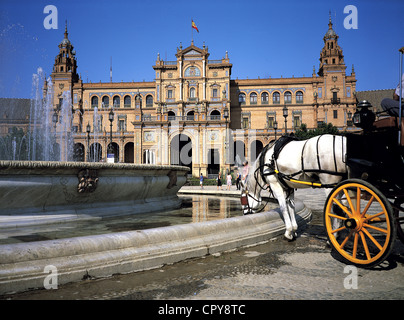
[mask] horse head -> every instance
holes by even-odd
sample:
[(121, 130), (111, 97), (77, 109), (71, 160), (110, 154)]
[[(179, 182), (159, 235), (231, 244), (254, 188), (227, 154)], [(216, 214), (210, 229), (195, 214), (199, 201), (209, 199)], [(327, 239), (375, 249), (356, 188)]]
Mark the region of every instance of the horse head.
[(247, 176), (245, 180), (240, 182), (241, 186), (241, 204), (244, 215), (249, 214), (255, 213), (259, 208), (262, 202), (260, 194), (261, 193), (261, 189), (258, 185), (257, 181), (256, 181), (253, 173)]

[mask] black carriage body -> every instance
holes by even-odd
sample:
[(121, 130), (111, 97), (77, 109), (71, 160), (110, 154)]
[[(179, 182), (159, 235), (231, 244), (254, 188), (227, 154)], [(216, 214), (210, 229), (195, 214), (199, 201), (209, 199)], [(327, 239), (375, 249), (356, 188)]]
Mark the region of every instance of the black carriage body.
[(369, 182), (381, 190), (387, 197), (391, 196), (404, 195), (404, 147), (398, 145), (398, 133), (396, 129), (387, 129), (364, 132), (358, 134), (352, 133), (347, 135), (347, 156), (346, 160), (349, 168), (349, 178), (360, 178)]

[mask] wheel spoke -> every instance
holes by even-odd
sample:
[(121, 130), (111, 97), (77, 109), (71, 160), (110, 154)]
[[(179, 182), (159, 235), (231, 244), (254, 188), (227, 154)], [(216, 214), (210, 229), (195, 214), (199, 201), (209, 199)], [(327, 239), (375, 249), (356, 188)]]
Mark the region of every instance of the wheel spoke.
[(354, 245), (352, 255), (353, 258), (356, 259), (357, 252), (358, 242), (358, 233), (355, 233), (354, 240)]
[(373, 202), (374, 198), (373, 194), (371, 198), (372, 199), (370, 199), (361, 215), (361, 218), (363, 218), (366, 214), (369, 208)]
[(369, 238), (378, 248), (381, 251), (383, 248), (382, 247), (376, 239), (364, 228), (362, 230)]
[[(368, 216), (365, 220), (369, 222), (372, 222), (370, 221), (380, 216), (385, 214), (385, 211), (381, 211), (383, 212), (380, 212), (374, 215)], [(376, 222), (381, 222), (381, 220), (380, 220)], [(374, 220), (373, 222), (375, 222)]]
[(328, 216), (334, 218), (342, 220), (346, 220), (347, 218), (346, 217), (342, 217), (334, 214), (329, 213)]
[(361, 190), (359, 186), (357, 187), (356, 202), (356, 211), (355, 211), (358, 216), (360, 212), (360, 207), (361, 207), (360, 203), (361, 199)]
[(353, 232), (352, 229), (350, 232), (346, 237), (339, 247), (341, 248), (339, 249), (343, 249), (343, 248), (348, 241), (351, 236), (352, 236)]
[(348, 193), (347, 189), (343, 189), (343, 191), (346, 197), (348, 202), (351, 209), (351, 213), (350, 218), (352, 218), (354, 213), (355, 213), (355, 211), (354, 207), (352, 203), (352, 201)]
[(335, 233), (343, 230), (347, 228), (344, 226), (343, 226), (339, 228), (331, 231), (332, 235), (333, 234)]
[(347, 208), (345, 208), (347, 207), (343, 205), (335, 198), (331, 199), (333, 200), (333, 202), (337, 204), (349, 217), (350, 218), (354, 217), (353, 216), (351, 212), (349, 212)]
[(366, 223), (363, 223), (363, 226), (370, 228), (383, 233), (386, 234), (388, 234), (388, 230), (386, 229), (384, 229), (377, 227), (374, 226)]
[(364, 233), (361, 231), (359, 232), (360, 234), (363, 246), (364, 247), (367, 259), (370, 260), (371, 258), (368, 246), (367, 245), (366, 239)]

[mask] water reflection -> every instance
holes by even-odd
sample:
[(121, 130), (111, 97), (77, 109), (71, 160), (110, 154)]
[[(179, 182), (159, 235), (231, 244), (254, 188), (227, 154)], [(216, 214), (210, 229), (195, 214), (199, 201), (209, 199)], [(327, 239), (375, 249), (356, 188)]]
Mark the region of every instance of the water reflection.
[(242, 215), (241, 205), (238, 198), (217, 197), (213, 197), (198, 195), (188, 196), (179, 196), (182, 201), (182, 205), (180, 209), (159, 212), (140, 214), (135, 214), (110, 218), (105, 218), (95, 217), (89, 221), (80, 221), (65, 223), (9, 229), (3, 228), (0, 229), (0, 244), (36, 241), (49, 240), (91, 235), (105, 234), (117, 232), (140, 230), (175, 225), (202, 222), (229, 218)]
[(192, 196), (192, 222), (201, 222), (222, 219), (241, 215), (241, 207), (238, 200), (226, 198), (209, 198), (205, 196)]

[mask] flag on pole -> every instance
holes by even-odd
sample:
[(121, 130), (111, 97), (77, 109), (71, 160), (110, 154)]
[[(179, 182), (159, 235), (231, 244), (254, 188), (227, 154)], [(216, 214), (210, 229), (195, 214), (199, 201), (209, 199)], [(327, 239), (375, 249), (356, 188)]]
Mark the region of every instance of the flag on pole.
[(194, 28), (199, 34), (199, 31), (194, 21), (192, 20), (191, 19), (192, 23), (192, 28)]

